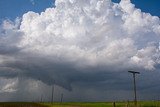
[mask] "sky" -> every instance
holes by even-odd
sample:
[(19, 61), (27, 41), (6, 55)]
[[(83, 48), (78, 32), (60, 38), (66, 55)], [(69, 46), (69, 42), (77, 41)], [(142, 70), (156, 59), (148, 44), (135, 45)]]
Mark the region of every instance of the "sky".
[(29, 11), (32, 11), (39, 12), (39, 13), (43, 11), (48, 7), (52, 7), (54, 3), (53, 0), (39, 0), (41, 1), (37, 0), (22, 0), (24, 1), (20, 0), (1, 0), (0, 3), (0, 17), (1, 21), (3, 19), (8, 19), (6, 18), (13, 20), (18, 17), (22, 17), (23, 14)]
[[(49, 7), (53, 7), (54, 5), (54, 0), (22, 0), (24, 1), (20, 0), (1, 0), (0, 3), (0, 19), (1, 21), (8, 18), (9, 19), (13, 20), (18, 17), (22, 17), (23, 14), (29, 11), (39, 12), (37, 13), (39, 13), (43, 11), (47, 8)], [(160, 8), (159, 3), (160, 5), (160, 1), (159, 0), (149, 1), (146, 2), (145, 0), (132, 0), (132, 3), (134, 3), (136, 7), (141, 9), (143, 11), (149, 13), (153, 15), (160, 16), (160, 11), (159, 13)], [(115, 2), (120, 2), (120, 0), (112, 0)]]
[(139, 100), (158, 100), (160, 97), (160, 87), (159, 83), (160, 79), (160, 18), (159, 20), (160, 12), (159, 0), (147, 2), (143, 0), (122, 0), (120, 1), (116, 0), (112, 1), (108, 0), (55, 0), (57, 1), (49, 0), (1, 0), (0, 3), (0, 101), (40, 101), (42, 97), (43, 101), (51, 101), (51, 91), (53, 84), (55, 87), (54, 100), (59, 102), (62, 92), (64, 96), (64, 101), (116, 101), (133, 100), (133, 76), (126, 71), (131, 70), (140, 72), (140, 74), (136, 76), (137, 83), (138, 97)]

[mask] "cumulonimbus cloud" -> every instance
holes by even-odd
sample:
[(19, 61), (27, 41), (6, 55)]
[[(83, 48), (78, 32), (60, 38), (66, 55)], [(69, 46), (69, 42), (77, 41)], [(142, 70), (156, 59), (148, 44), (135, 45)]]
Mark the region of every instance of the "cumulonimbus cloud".
[[(136, 69), (155, 70), (160, 61), (160, 51), (159, 47), (160, 37), (160, 19), (156, 16), (151, 16), (150, 14), (142, 12), (138, 9), (128, 0), (123, 0), (119, 3), (114, 3), (110, 0), (55, 0), (55, 7), (46, 9), (45, 11), (40, 13), (30, 12), (24, 14), (21, 20), (13, 22), (6, 20), (0, 27), (1, 34), (0, 35), (0, 57), (1, 75), (2, 77), (13, 78), (19, 76), (23, 76), (39, 80), (47, 84), (52, 84), (54, 83), (67, 89), (71, 89), (70, 83), (78, 80), (88, 78), (89, 76), (82, 77), (82, 74), (87, 75), (98, 74), (99, 72), (116, 71), (121, 71), (129, 69)], [(97, 79), (97, 81), (102, 81), (105, 79)], [(93, 76), (90, 81), (95, 81)]]

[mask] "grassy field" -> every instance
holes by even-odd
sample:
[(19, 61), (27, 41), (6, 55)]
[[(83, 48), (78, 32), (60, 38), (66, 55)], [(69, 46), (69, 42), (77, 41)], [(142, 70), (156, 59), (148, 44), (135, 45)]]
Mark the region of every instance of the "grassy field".
[[(63, 104), (57, 103), (51, 104), (47, 103), (43, 103), (43, 104), (48, 106), (49, 107), (113, 107), (113, 102), (92, 102), (88, 103), (61, 103)], [(138, 107), (160, 107), (160, 101), (144, 101), (146, 102), (140, 101), (142, 102), (138, 102)], [(115, 107), (134, 107), (134, 103), (132, 102), (127, 103), (129, 102), (117, 102), (116, 104), (115, 102)]]
[[(79, 102), (75, 103), (52, 103), (54, 104), (50, 103), (27, 103), (23, 102), (25, 103), (21, 102), (17, 103), (18, 102), (11, 103), (7, 103), (7, 102), (5, 103), (0, 103), (0, 107), (114, 107), (112, 102), (94, 102), (86, 103), (88, 102), (84, 103), (77, 103)], [(160, 107), (160, 101), (144, 101), (146, 102), (141, 101), (143, 102), (138, 102), (138, 107)], [(133, 102), (128, 102), (130, 103), (124, 102), (116, 102), (115, 105), (115, 107), (134, 107), (134, 106)]]

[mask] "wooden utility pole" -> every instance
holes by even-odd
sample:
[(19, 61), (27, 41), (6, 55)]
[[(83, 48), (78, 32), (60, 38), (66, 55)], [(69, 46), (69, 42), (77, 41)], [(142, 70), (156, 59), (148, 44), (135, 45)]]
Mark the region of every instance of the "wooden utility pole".
[(41, 95), (41, 101), (39, 102), (43, 102), (43, 95)]
[(52, 87), (52, 91), (51, 95), (52, 95), (51, 99), (51, 103), (55, 102), (54, 101), (54, 86), (55, 82), (54, 80)]
[(63, 93), (61, 95), (61, 99), (60, 101), (62, 104), (63, 100)]
[(135, 76), (136, 74), (140, 74), (140, 72), (130, 71), (128, 71), (128, 72), (133, 74), (133, 78), (134, 88), (134, 101), (135, 107), (137, 107), (137, 97), (136, 84)]

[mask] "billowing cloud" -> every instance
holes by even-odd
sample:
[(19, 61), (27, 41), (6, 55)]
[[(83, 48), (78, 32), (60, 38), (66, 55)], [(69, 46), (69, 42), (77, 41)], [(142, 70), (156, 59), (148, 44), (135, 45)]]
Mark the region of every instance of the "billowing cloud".
[(160, 37), (160, 19), (147, 13), (141, 12), (141, 10), (136, 8), (129, 0), (123, 0), (119, 3), (114, 3), (110, 0), (55, 0), (55, 7), (46, 9), (45, 11), (40, 13), (30, 12), (24, 14), (21, 20), (17, 19), (14, 23), (6, 19), (0, 27), (0, 62), (1, 72), (0, 76), (8, 78), (25, 77), (35, 80), (39, 80), (46, 84), (50, 85), (54, 83), (69, 90), (72, 90), (71, 83), (86, 81), (95, 83), (98, 82), (103, 82), (108, 80), (112, 80), (112, 78), (119, 78), (118, 75), (111, 76), (110, 74), (120, 71), (126, 71), (131, 69), (136, 70), (143, 70), (150, 71), (159, 69), (160, 59), (160, 51), (159, 47)]

